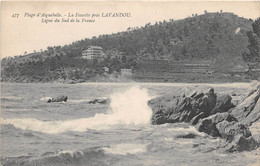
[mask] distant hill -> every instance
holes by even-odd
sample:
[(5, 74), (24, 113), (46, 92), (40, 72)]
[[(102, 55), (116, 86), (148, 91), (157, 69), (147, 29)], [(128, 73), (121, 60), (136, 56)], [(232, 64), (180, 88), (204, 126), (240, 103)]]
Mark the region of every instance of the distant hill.
[[(202, 15), (196, 14), (188, 18), (176, 21), (172, 19), (168, 21), (157, 22), (152, 26), (149, 22), (143, 27), (128, 28), (126, 31), (108, 35), (104, 35), (74, 42), (70, 45), (50, 47), (46, 50), (28, 55), (22, 56), (18, 56), (14, 58), (6, 58), (2, 60), (2, 81), (12, 77), (34, 77), (30, 80), (38, 79), (46, 81), (54, 80), (59, 78), (66, 79), (70, 76), (65, 71), (78, 69), (81, 73), (76, 78), (87, 79), (103, 72), (99, 69), (105, 66), (111, 67), (109, 72), (118, 71), (122, 68), (135, 68), (136, 64), (148, 60), (168, 60), (172, 61), (189, 60), (209, 60), (213, 62), (211, 68), (219, 72), (228, 72), (236, 70), (243, 70), (247, 67), (241, 58), (243, 52), (247, 52), (248, 38), (246, 34), (252, 27), (253, 20), (240, 17), (232, 13), (206, 13)], [(102, 62), (93, 63), (86, 60), (81, 59), (81, 52), (86, 49), (90, 45), (101, 46), (107, 55), (115, 54), (119, 52), (123, 55), (126, 60), (118, 59), (106, 59)], [(83, 78), (82, 73), (88, 75)]]

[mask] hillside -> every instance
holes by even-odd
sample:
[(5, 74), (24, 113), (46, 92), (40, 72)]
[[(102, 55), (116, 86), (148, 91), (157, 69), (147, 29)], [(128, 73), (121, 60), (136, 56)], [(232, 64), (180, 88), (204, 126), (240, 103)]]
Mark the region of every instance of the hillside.
[[(89, 80), (94, 77), (103, 73), (102, 67), (106, 66), (110, 68), (110, 73), (117, 72), (122, 68), (132, 68), (138, 72), (137, 64), (149, 60), (166, 60), (174, 62), (178, 61), (187, 60), (195, 61), (202, 60), (213, 61), (211, 67), (214, 71), (224, 73), (242, 69), (247, 67), (242, 58), (242, 53), (247, 52), (248, 38), (246, 34), (252, 28), (251, 24), (254, 21), (239, 17), (232, 13), (206, 13), (202, 15), (194, 15), (188, 18), (176, 21), (172, 19), (168, 21), (158, 22), (153, 25), (148, 23), (143, 27), (128, 28), (127, 31), (109, 35), (104, 35), (74, 42), (70, 45), (50, 47), (46, 50), (22, 56), (17, 56), (13, 58), (5, 58), (1, 61), (2, 77), (2, 81), (24, 81), (24, 78), (31, 78), (25, 80), (25, 82), (38, 81), (51, 81), (59, 79), (78, 79)], [(101, 46), (106, 54), (110, 57), (101, 62), (85, 60), (81, 58), (81, 52), (86, 49), (90, 45)], [(120, 58), (114, 55), (120, 55)]]

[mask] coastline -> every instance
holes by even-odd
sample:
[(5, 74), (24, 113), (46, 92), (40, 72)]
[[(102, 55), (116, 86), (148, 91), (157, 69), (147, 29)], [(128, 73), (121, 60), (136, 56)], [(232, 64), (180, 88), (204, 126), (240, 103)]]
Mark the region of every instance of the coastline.
[(238, 77), (228, 77), (230, 78), (225, 77), (219, 78), (221, 77), (214, 78), (202, 79), (200, 78), (196, 79), (176, 78), (165, 79), (155, 78), (144, 78), (146, 77), (140, 78), (134, 78), (114, 77), (110, 78), (102, 77), (94, 77), (96, 78), (91, 78), (87, 80), (81, 79), (62, 79), (44, 80), (44, 81), (36, 79), (22, 78), (14, 78), (4, 79), (2, 78), (0, 82), (9, 83), (60, 83), (69, 84), (88, 83), (92, 82), (103, 83), (129, 83), (133, 82), (140, 83), (185, 83), (206, 84), (219, 84), (228, 83), (226, 84), (233, 83), (248, 83), (256, 81), (260, 81), (259, 79), (246, 79)]

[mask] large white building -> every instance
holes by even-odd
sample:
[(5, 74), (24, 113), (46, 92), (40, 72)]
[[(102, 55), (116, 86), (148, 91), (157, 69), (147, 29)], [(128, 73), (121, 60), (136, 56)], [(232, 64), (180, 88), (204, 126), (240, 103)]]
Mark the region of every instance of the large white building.
[(89, 46), (87, 50), (82, 51), (82, 58), (87, 59), (101, 59), (105, 58), (105, 54), (103, 52), (103, 48), (99, 46)]

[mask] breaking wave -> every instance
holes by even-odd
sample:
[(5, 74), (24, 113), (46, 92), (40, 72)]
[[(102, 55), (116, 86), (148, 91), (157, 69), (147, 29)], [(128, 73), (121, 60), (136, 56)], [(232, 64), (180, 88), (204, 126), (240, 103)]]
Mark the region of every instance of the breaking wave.
[(120, 155), (135, 154), (142, 153), (146, 152), (147, 148), (146, 150), (147, 144), (141, 144), (127, 143), (124, 143), (120, 144), (114, 145), (107, 147), (102, 148), (104, 149), (106, 153), (116, 154)]
[(147, 104), (147, 102), (150, 98), (146, 89), (135, 86), (122, 93), (113, 94), (110, 98), (111, 99), (110, 106), (109, 110), (104, 114), (97, 114), (93, 117), (89, 118), (83, 118), (65, 121), (43, 121), (35, 119), (30, 118), (20, 119), (0, 119), (1, 124), (11, 124), (15, 127), (24, 130), (30, 130), (52, 134), (54, 134), (69, 131), (85, 132), (88, 129), (102, 130), (109, 129), (114, 126), (131, 125), (140, 125), (149, 124), (152, 113), (151, 108)]
[(46, 101), (46, 102), (50, 99), (52, 99), (52, 97), (44, 97), (40, 98), (40, 101)]

